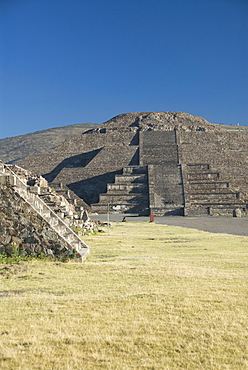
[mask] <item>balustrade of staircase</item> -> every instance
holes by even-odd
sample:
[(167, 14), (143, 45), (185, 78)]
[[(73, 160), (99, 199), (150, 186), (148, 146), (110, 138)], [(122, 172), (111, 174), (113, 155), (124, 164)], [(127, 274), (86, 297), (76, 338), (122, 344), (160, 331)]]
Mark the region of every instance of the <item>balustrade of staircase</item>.
[(87, 244), (68, 226), (64, 220), (60, 217), (38, 196), (39, 190), (38, 188), (28, 186), (24, 182), (9, 166), (1, 163), (0, 166), (0, 172), (6, 177), (7, 175), (7, 182), (14, 186), (15, 191), (41, 216), (60, 237), (64, 241), (69, 244), (71, 248), (76, 250), (78, 260), (83, 261), (86, 257), (89, 252), (89, 248)]

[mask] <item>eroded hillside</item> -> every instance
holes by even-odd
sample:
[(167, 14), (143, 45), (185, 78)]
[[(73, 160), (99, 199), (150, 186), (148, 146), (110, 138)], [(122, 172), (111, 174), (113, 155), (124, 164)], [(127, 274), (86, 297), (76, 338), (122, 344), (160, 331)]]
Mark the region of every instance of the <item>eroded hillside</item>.
[(27, 156), (32, 153), (46, 153), (52, 150), (66, 139), (74, 135), (77, 135), (88, 130), (96, 127), (98, 125), (91, 123), (84, 123), (80, 124), (69, 125), (61, 127), (57, 127), (49, 129), (26, 134), (18, 136), (0, 139), (0, 159), (5, 163), (17, 163)]

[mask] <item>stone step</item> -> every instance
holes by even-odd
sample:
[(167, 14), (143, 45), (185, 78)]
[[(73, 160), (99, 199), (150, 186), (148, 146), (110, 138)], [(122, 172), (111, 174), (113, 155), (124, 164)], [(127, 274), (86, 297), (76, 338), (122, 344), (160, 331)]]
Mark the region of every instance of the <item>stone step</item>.
[(70, 191), (65, 189), (55, 189), (56, 193), (60, 195), (63, 195), (65, 197), (70, 197)]
[(226, 205), (219, 205), (221, 206), (210, 207), (210, 215), (215, 216), (227, 215), (228, 216), (234, 216), (237, 210), (237, 209), (241, 211), (241, 215), (243, 216), (246, 215), (246, 208), (244, 207), (235, 207), (231, 206), (229, 207)]
[(181, 204), (175, 205), (177, 204), (169, 205), (165, 206), (167, 207), (158, 207), (160, 208), (152, 207), (150, 210), (150, 214), (154, 214), (160, 216), (183, 216), (184, 214), (184, 210)]
[(107, 184), (107, 192), (103, 194), (100, 194), (99, 203), (91, 205), (92, 211), (100, 213), (115, 212), (121, 213), (126, 212), (142, 214), (149, 214), (148, 203), (148, 196), (147, 173), (147, 166), (127, 166), (122, 169), (123, 174), (115, 174), (115, 182)]
[(217, 181), (213, 182), (192, 182), (194, 181), (186, 183), (186, 187), (188, 184), (189, 186), (190, 191), (196, 192), (200, 192), (204, 190), (204, 192), (209, 191), (221, 191), (219, 190), (226, 191), (230, 191), (229, 186), (230, 186), (228, 182), (221, 182)]
[(127, 175), (130, 174), (147, 174), (147, 166), (127, 166), (129, 167), (124, 167), (123, 170), (123, 174)]
[(219, 179), (221, 177), (219, 172), (198, 172), (194, 173), (189, 173), (187, 174), (187, 178), (189, 182), (193, 181), (193, 182), (197, 181), (206, 180), (211, 181), (215, 181)]
[(149, 209), (147, 204), (140, 204), (140, 203), (135, 205), (133, 204), (122, 204), (114, 205), (110, 204), (109, 206), (106, 204), (102, 204), (96, 203), (91, 206), (91, 208), (92, 212), (96, 212), (100, 214), (105, 214), (109, 212), (112, 213), (136, 213), (140, 215), (149, 215)]
[(193, 173), (197, 172), (197, 173), (201, 171), (208, 172), (210, 170), (210, 166), (211, 165), (203, 163), (205, 164), (188, 164), (187, 167), (187, 172), (189, 173)]
[(148, 202), (148, 196), (145, 194), (140, 193), (130, 194), (117, 194), (103, 193), (105, 194), (100, 194), (99, 204), (100, 203), (120, 203), (124, 204), (131, 203), (139, 203), (144, 200), (147, 200)]
[(56, 203), (57, 202), (48, 201), (44, 199), (42, 199), (44, 202), (49, 208), (53, 208), (57, 206)]
[(210, 215), (210, 208), (207, 206), (196, 206), (194, 207), (185, 207), (184, 210), (184, 215), (187, 216), (191, 217), (198, 216), (205, 216)]
[(242, 202), (235, 202), (229, 201), (231, 202), (226, 201), (224, 202), (197, 202), (196, 204), (192, 203), (191, 204), (192, 207), (205, 207), (218, 208), (222, 207), (227, 208), (234, 208), (232, 209), (241, 208), (239, 207), (244, 208), (246, 207), (246, 203)]
[(216, 203), (228, 201), (235, 201), (239, 199), (241, 199), (241, 197), (240, 193), (231, 192), (227, 192), (225, 193), (201, 193), (189, 194), (189, 198), (191, 203), (196, 202), (208, 202), (208, 203), (213, 201)]
[(153, 157), (149, 159), (149, 164), (154, 165), (162, 165), (168, 168), (176, 168), (176, 167), (178, 164), (178, 160), (176, 156), (174, 156), (170, 159), (169, 157)]
[(136, 193), (147, 192), (147, 184), (144, 183), (130, 184), (127, 183), (125, 184), (117, 183), (119, 184), (114, 183), (116, 184), (107, 184), (107, 192), (115, 193), (113, 192), (120, 193)]
[(215, 205), (211, 204), (213, 205), (202, 205), (194, 206), (187, 208), (186, 207), (184, 211), (186, 216), (192, 217), (197, 216), (226, 216), (233, 216), (235, 211), (240, 208), (242, 215), (246, 215), (246, 211), (245, 207), (241, 207), (241, 205), (237, 205), (233, 204), (232, 205), (224, 204)]
[(63, 184), (60, 182), (50, 182), (49, 185), (50, 187), (56, 189), (56, 191), (57, 193), (57, 190), (62, 189), (63, 189)]
[(176, 155), (177, 155), (177, 146), (174, 144), (170, 145), (164, 145), (156, 147), (152, 146), (151, 148), (143, 148), (144, 155), (146, 152), (151, 153), (152, 150), (152, 156), (159, 158), (160, 157), (164, 157), (164, 158), (168, 157), (172, 157)]
[(105, 201), (97, 203), (92, 204), (91, 207), (97, 206), (101, 206), (102, 205), (107, 207), (108, 206), (110, 207), (118, 205), (129, 206), (133, 206), (140, 205), (143, 209), (143, 207), (148, 205), (148, 199), (131, 200), (127, 200), (127, 201), (122, 199), (118, 202), (109, 202), (106, 198)]
[(115, 184), (119, 184), (134, 183), (142, 183), (147, 182), (147, 175), (145, 174), (130, 174), (126, 175), (122, 174), (123, 175), (116, 175), (115, 178)]

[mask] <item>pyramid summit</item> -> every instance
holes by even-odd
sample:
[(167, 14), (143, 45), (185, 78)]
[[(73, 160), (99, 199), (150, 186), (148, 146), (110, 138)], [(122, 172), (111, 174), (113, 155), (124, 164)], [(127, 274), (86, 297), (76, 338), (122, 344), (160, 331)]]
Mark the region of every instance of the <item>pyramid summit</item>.
[(181, 112), (141, 112), (137, 113), (129, 113), (121, 114), (116, 116), (101, 125), (107, 128), (117, 128), (121, 126), (121, 128), (130, 127), (136, 127), (144, 131), (152, 128), (155, 130), (169, 130), (174, 128), (185, 127), (193, 129), (201, 126), (209, 128), (214, 125), (210, 123), (201, 117), (194, 116), (190, 114)]

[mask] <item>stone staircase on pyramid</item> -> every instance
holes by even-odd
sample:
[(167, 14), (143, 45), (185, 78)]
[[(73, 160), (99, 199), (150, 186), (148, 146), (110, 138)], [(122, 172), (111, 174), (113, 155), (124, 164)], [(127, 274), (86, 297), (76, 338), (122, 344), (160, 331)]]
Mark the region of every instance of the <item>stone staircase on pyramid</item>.
[(184, 193), (185, 201), (184, 216), (203, 216), (210, 215), (215, 216), (228, 215), (233, 216), (238, 215), (245, 215), (247, 211), (247, 205), (244, 194), (237, 189), (233, 189), (231, 185), (224, 177), (221, 173), (208, 164), (190, 164), (186, 165), (182, 165), (183, 173)]
[(107, 184), (107, 192), (100, 194), (99, 202), (91, 205), (92, 212), (103, 213), (113, 212), (120, 213), (134, 213), (140, 215), (149, 215), (149, 210), (147, 170), (147, 166), (128, 166), (123, 169), (123, 173), (115, 175), (115, 182)]
[(61, 182), (51, 182), (53, 183), (49, 183), (49, 187), (55, 191), (58, 195), (62, 195), (66, 200), (68, 203), (74, 206), (75, 210), (78, 214), (81, 214), (82, 210), (87, 210), (87, 212), (90, 208), (84, 201), (73, 192), (72, 192)]
[(17, 194), (27, 203), (48, 223), (52, 230), (56, 232), (61, 239), (66, 242), (69, 248), (76, 251), (77, 260), (82, 262), (86, 257), (89, 252), (89, 248), (87, 244), (72, 230), (68, 224), (68, 220), (64, 219), (64, 213), (57, 214), (49, 205), (47, 201), (46, 203), (42, 198), (42, 194), (40, 194), (40, 188), (36, 186), (29, 186), (12, 170), (10, 165), (5, 165), (0, 162), (0, 178), (1, 182), (13, 186)]

